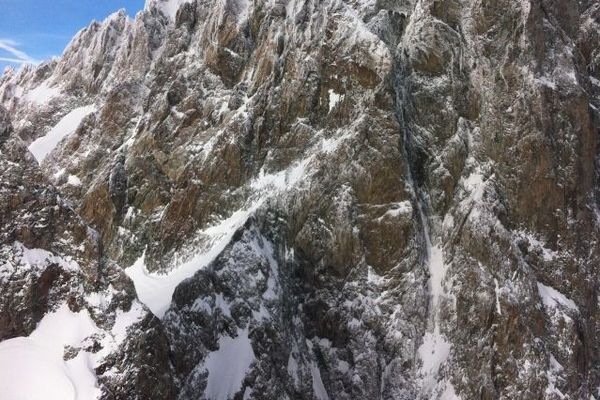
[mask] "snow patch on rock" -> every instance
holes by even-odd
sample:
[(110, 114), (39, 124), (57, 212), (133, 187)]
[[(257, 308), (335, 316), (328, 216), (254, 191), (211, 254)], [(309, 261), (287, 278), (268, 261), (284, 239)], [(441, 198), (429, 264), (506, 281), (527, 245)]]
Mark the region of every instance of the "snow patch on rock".
[(79, 264), (70, 258), (65, 258), (57, 256), (51, 252), (41, 249), (30, 249), (18, 241), (13, 244), (13, 251), (16, 257), (15, 260), (16, 264), (9, 262), (0, 265), (0, 276), (9, 275), (13, 269), (21, 267), (34, 268), (41, 271), (51, 264), (55, 264), (68, 271), (79, 271)]
[(537, 285), (540, 296), (545, 307), (549, 309), (555, 309), (561, 307), (568, 309), (575, 312), (579, 312), (579, 309), (575, 303), (564, 295), (555, 289), (551, 287), (538, 282)]
[(169, 307), (174, 290), (180, 282), (193, 276), (195, 272), (205, 267), (217, 257), (225, 248), (230, 241), (235, 231), (241, 227), (256, 208), (253, 207), (249, 209), (236, 211), (228, 218), (202, 231), (201, 235), (206, 238), (206, 245), (190, 260), (178, 266), (167, 273), (151, 273), (145, 266), (145, 253), (130, 267), (125, 271), (133, 281), (139, 298), (157, 317), (162, 318)]
[(82, 120), (88, 115), (96, 111), (96, 105), (89, 105), (83, 107), (77, 108), (73, 110), (66, 115), (45, 135), (35, 140), (29, 147), (29, 149), (39, 163), (43, 162), (46, 157), (54, 150), (63, 139), (74, 133), (79, 126)]
[(531, 248), (541, 251), (542, 256), (545, 261), (551, 261), (559, 257), (559, 253), (548, 248), (544, 240), (540, 239), (533, 234), (526, 231), (517, 231), (517, 235), (521, 238), (527, 240)]
[(146, 313), (143, 307), (139, 302), (135, 301), (131, 306), (129, 311), (118, 310), (116, 314), (115, 321), (113, 326), (111, 332), (115, 340), (118, 344), (122, 343), (127, 337), (128, 333), (128, 328), (140, 321), (144, 317)]
[(206, 359), (205, 366), (208, 372), (208, 379), (205, 394), (206, 398), (212, 400), (227, 400), (231, 398), (241, 389), (243, 381), (252, 364), (256, 359), (249, 336), (248, 328), (237, 331), (237, 337), (222, 336), (219, 340), (219, 349), (209, 354)]
[(343, 98), (343, 95), (336, 93), (333, 89), (329, 89), (328, 93), (329, 95), (329, 99), (328, 103), (329, 107), (329, 112), (331, 112)]
[(235, 232), (246, 223), (248, 219), (267, 199), (293, 187), (301, 182), (306, 173), (307, 167), (313, 157), (312, 156), (294, 164), (288, 169), (272, 174), (267, 174), (263, 171), (248, 186), (254, 192), (248, 205), (235, 211), (227, 218), (215, 224), (204, 229), (197, 234), (203, 245), (194, 250), (196, 254), (167, 273), (155, 273), (148, 271), (145, 265), (145, 253), (134, 264), (125, 271), (133, 281), (139, 298), (157, 317), (162, 318), (169, 307), (175, 289), (182, 280), (192, 277), (199, 270), (211, 263), (225, 248), (230, 242)]
[(60, 95), (61, 91), (58, 87), (51, 87), (45, 82), (37, 87), (29, 91), (25, 96), (25, 100), (36, 105), (44, 105), (50, 102), (54, 98)]
[(439, 305), (440, 297), (443, 293), (443, 280), (446, 274), (447, 266), (444, 262), (442, 249), (438, 244), (430, 248), (429, 254), (430, 274), (431, 274), (429, 282), (430, 289), (432, 308), (436, 310)]
[(502, 292), (502, 290), (499, 286), (498, 280), (495, 277), (494, 279), (495, 289), (496, 306), (496, 310), (499, 316), (500, 315), (502, 314), (501, 309), (500, 300), (500, 296)]
[(555, 358), (553, 355), (550, 355), (549, 364), (549, 368), (546, 372), (548, 383), (545, 393), (552, 397), (556, 396), (560, 399), (565, 399), (566, 397), (557, 387), (558, 382), (563, 379), (560, 375), (564, 368)]
[(67, 180), (67, 183), (68, 185), (78, 187), (82, 185), (82, 183), (80, 179), (76, 176), (74, 175), (70, 175)]
[(332, 138), (323, 139), (321, 143), (321, 147), (320, 152), (327, 154), (331, 154), (335, 152), (343, 142), (352, 137), (354, 133), (351, 131), (347, 131), (347, 132)]

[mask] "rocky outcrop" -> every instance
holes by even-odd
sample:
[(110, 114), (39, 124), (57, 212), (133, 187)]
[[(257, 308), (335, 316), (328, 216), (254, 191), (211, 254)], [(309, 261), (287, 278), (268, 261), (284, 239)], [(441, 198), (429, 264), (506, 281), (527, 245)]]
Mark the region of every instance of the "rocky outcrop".
[[(43, 199), (64, 212), (34, 232), (9, 233), (5, 256), (19, 255), (15, 242), (70, 256), (83, 245), (85, 258), (84, 293), (95, 293), (116, 278), (127, 293), (125, 302), (137, 302), (125, 272), (133, 280), (138, 298), (159, 318), (147, 315), (128, 330), (127, 343), (95, 370), (105, 398), (143, 398), (155, 384), (160, 398), (353, 399), (527, 399), (598, 398), (600, 382), (598, 205), (599, 7), (592, 1), (537, 2), (428, 0), (389, 2), (278, 1), (274, 2), (153, 0), (133, 20), (120, 12), (79, 32), (61, 58), (0, 77), (0, 100), (19, 123), (10, 131), (0, 117), (0, 141), (31, 143), (76, 108), (93, 104), (97, 108), (37, 166), (28, 158), (29, 181), (51, 196), (31, 195), (32, 201), (4, 202), (3, 222), (48, 209)], [(35, 305), (2, 318), (11, 336), (27, 335), (52, 307)], [(68, 298), (70, 277), (49, 266), (27, 295), (45, 305), (48, 285), (59, 289), (58, 299)], [(73, 247), (57, 250), (64, 231)], [(121, 371), (118, 379), (103, 378), (111, 367)], [(5, 190), (6, 196), (22, 196), (15, 184)], [(29, 314), (23, 328), (10, 321)], [(103, 310), (107, 321), (120, 308)], [(14, 232), (21, 228), (17, 222), (5, 225)]]
[[(4, 376), (10, 376), (5, 368), (8, 357), (22, 346), (19, 337), (32, 336), (49, 327), (53, 330), (50, 344), (65, 342), (64, 356), (55, 360), (76, 376), (95, 375), (101, 384), (102, 399), (124, 398), (144, 399), (155, 393), (162, 398), (174, 398), (174, 392), (165, 333), (159, 321), (137, 301), (133, 285), (122, 269), (104, 256), (100, 236), (85, 223), (56, 189), (48, 182), (20, 139), (12, 134), (12, 126), (4, 108), (0, 108), (0, 120), (9, 137), (0, 147), (0, 175), (3, 183), (0, 192), (0, 293), (0, 339), (5, 347), (0, 346), (0, 363)], [(94, 331), (88, 336), (84, 334), (80, 341), (72, 338), (85, 328), (69, 328), (79, 317), (83, 321), (89, 321)], [(70, 361), (85, 358), (89, 364), (86, 369)], [(19, 372), (23, 374), (34, 372), (36, 367), (32, 365)], [(77, 391), (81, 390), (82, 382), (71, 382)], [(137, 331), (136, 335), (124, 336), (127, 329)], [(31, 383), (36, 385), (36, 377), (31, 377)], [(48, 395), (53, 394), (53, 388), (48, 388)], [(40, 348), (47, 346), (47, 342), (41, 342)], [(62, 328), (66, 330), (66, 335), (60, 333)]]
[[(596, 312), (598, 302), (588, 285), (598, 266), (597, 198), (592, 194), (597, 183), (596, 166), (598, 132), (595, 99), (586, 89), (595, 78), (588, 73), (589, 59), (585, 59), (577, 43), (580, 32), (573, 28), (596, 7), (566, 3), (559, 7), (543, 3), (497, 4), (498, 9), (478, 4), (453, 5), (458, 19), (436, 7), (436, 2), (421, 2), (423, 15), (406, 28), (407, 69), (401, 88), (411, 87), (406, 95), (411, 104), (404, 112), (413, 145), (411, 151), (418, 154), (413, 168), (422, 169), (418, 191), (428, 207), (431, 230), (443, 249), (448, 291), (440, 322), (452, 346), (451, 358), (457, 360), (452, 369), (444, 372), (466, 398), (504, 398), (559, 397), (582, 398), (594, 395), (597, 372), (586, 366), (594, 364), (597, 323), (583, 314)], [(433, 71), (431, 58), (457, 46), (459, 50), (444, 59), (445, 64)], [(444, 109), (443, 115), (418, 112), (424, 109)], [(423, 54), (427, 62), (414, 60), (413, 54)], [(565, 298), (547, 294), (556, 288)], [(564, 298), (572, 299), (577, 307), (568, 307)], [(428, 39), (439, 31), (438, 43)]]

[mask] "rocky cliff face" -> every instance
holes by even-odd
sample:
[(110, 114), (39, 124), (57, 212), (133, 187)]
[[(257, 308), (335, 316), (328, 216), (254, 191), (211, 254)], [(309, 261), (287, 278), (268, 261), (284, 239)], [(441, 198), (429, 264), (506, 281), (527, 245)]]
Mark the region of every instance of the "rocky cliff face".
[[(36, 67), (6, 71), (0, 79), (1, 258), (0, 280), (0, 369), (21, 341), (41, 342), (53, 320), (65, 315), (94, 328), (61, 343), (56, 362), (66, 364), (67, 377), (77, 389), (70, 398), (133, 399), (600, 399), (600, 197), (598, 181), (600, 85), (600, 4), (591, 0), (530, 1), (418, 0), (394, 1), (349, 1), (151, 0), (133, 20), (120, 12), (79, 32), (61, 57)], [(85, 386), (71, 369), (85, 357)]]

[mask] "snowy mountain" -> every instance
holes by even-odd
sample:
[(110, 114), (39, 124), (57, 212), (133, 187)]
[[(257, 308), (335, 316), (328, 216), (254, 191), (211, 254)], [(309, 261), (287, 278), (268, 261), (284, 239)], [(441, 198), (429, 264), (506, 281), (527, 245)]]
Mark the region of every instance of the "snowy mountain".
[(523, 1), (427, 0), (217, 0), (148, 0), (145, 9), (130, 19), (122, 10), (78, 32), (60, 58), (2, 74), (0, 86), (0, 399), (318, 399), (600, 399), (600, 146), (600, 4), (592, 0)]

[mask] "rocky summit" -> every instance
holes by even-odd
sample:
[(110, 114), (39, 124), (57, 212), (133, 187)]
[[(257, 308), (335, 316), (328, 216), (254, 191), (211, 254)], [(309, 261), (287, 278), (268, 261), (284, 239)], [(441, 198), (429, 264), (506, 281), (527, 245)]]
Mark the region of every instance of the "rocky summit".
[(78, 32), (61, 57), (33, 66), (5, 70), (0, 83), (0, 399), (102, 400), (193, 399), (385, 400), (600, 399), (600, 2), (593, 0), (150, 0), (133, 19), (122, 10)]

